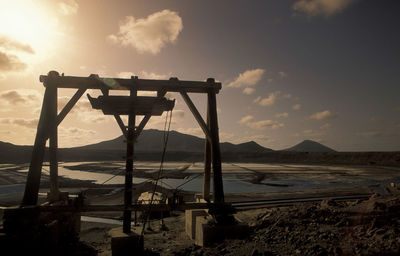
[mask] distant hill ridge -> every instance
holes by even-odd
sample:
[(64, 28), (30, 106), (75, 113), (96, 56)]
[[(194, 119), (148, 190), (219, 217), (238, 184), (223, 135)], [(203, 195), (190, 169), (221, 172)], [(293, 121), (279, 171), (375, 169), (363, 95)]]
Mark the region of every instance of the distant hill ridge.
[(300, 143), (290, 148), (285, 149), (282, 151), (306, 152), (336, 152), (336, 151), (326, 146), (314, 141), (310, 140), (305, 140)]
[[(204, 152), (204, 139), (191, 135), (183, 134), (176, 131), (170, 131), (168, 141), (167, 150), (177, 152)], [(140, 152), (160, 152), (163, 148), (164, 132), (159, 130), (151, 129), (142, 131), (135, 144), (135, 151)], [(253, 141), (239, 144), (234, 144), (227, 142), (220, 143), (221, 151), (226, 152), (239, 152), (248, 153), (255, 152), (259, 153), (272, 151), (274, 150), (262, 146)], [(121, 136), (114, 139), (80, 147), (76, 149), (95, 150), (125, 150), (126, 145), (124, 136)]]
[[(204, 143), (205, 139), (191, 135), (185, 134), (175, 131), (170, 131), (167, 150), (173, 152), (187, 152), (200, 153), (204, 152)], [(161, 152), (163, 148), (164, 132), (159, 130), (150, 129), (148, 130), (143, 130), (135, 144), (135, 152)], [(221, 152), (256, 153), (273, 152), (274, 150), (264, 147), (253, 141), (243, 143), (235, 144), (228, 142), (220, 142)], [(119, 136), (117, 138), (83, 146), (70, 148), (76, 150), (111, 150), (126, 151), (126, 145), (124, 136)], [(304, 140), (304, 141), (292, 147), (280, 151), (303, 152), (336, 152), (336, 151), (315, 141), (309, 140)], [(10, 150), (14, 152), (21, 149), (30, 150), (33, 146), (22, 146), (0, 141), (0, 150), (5, 154)]]
[[(253, 141), (237, 144), (226, 142), (221, 143), (221, 154), (223, 162), (278, 163), (324, 164), (357, 165), (369, 165), (392, 166), (400, 167), (400, 152), (337, 152), (332, 149), (314, 141), (306, 140), (290, 148), (283, 150), (273, 150), (262, 146)], [(58, 152), (58, 161), (73, 161), (77, 162), (92, 161), (123, 161), (126, 154), (126, 145), (124, 136), (121, 136), (114, 139), (80, 147), (66, 148), (60, 148)], [(170, 134), (166, 156), (167, 161), (178, 161), (193, 162), (204, 161), (204, 139), (194, 136), (180, 133), (172, 130)], [(160, 161), (163, 142), (163, 131), (155, 130), (144, 130), (135, 145), (135, 159), (138, 161)], [(23, 146), (15, 145), (5, 142), (0, 142), (0, 163), (29, 163), (31, 159), (33, 146), (29, 145)], [(48, 161), (48, 150), (45, 150), (44, 160)]]

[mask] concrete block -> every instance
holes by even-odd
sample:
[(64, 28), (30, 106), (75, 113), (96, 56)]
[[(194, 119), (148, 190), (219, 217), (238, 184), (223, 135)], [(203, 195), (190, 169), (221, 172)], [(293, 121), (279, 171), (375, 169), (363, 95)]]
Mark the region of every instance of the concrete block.
[(215, 225), (211, 216), (205, 217), (196, 217), (196, 225), (195, 244), (201, 246), (207, 246), (217, 242), (223, 241), (224, 239), (241, 238), (248, 236), (250, 234), (250, 230), (248, 225), (244, 223), (239, 222), (231, 225)]
[(191, 239), (195, 239), (196, 229), (196, 217), (201, 216), (208, 216), (208, 213), (204, 210), (186, 210), (185, 213), (185, 229), (186, 233)]
[(111, 242), (112, 256), (116, 256), (137, 255), (143, 255), (144, 249), (144, 245), (143, 240), (139, 234), (132, 232), (128, 234), (123, 233), (122, 228), (123, 227), (116, 227), (118, 228), (110, 229), (109, 233), (111, 237)]

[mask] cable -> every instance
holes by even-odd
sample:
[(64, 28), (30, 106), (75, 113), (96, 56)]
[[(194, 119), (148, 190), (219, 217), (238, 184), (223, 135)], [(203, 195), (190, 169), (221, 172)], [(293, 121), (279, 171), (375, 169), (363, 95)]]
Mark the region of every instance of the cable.
[(100, 184), (103, 185), (107, 182), (114, 178), (120, 174), (124, 171), (126, 170), (123, 169), (119, 171), (117, 172), (119, 173), (117, 173), (102, 183)]
[(201, 173), (199, 174), (194, 176), (189, 179), (175, 188), (175, 192), (177, 192), (179, 188), (188, 183), (192, 181), (196, 178), (197, 178), (202, 175), (204, 174)]
[[(165, 159), (166, 150), (169, 137), (170, 129), (172, 118), (172, 111), (168, 111), (167, 113), (165, 122), (164, 127), (164, 134), (163, 138), (164, 142), (162, 155), (157, 179), (155, 181), (154, 187), (149, 205), (148, 215), (147, 216), (149, 217), (151, 213), (154, 196), (156, 191), (157, 185), (162, 173), (164, 161)], [(142, 236), (144, 235), (145, 227), (148, 220), (148, 218), (145, 218), (143, 224), (141, 235)], [(167, 127), (168, 117), (168, 112), (169, 114), (169, 122)]]

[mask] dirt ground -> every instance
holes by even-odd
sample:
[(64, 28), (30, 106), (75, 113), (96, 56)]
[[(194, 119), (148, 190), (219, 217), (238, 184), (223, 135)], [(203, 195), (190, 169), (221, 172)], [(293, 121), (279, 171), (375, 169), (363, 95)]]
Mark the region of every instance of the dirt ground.
[[(152, 221), (150, 230), (145, 229), (144, 244), (148, 254), (153, 255), (400, 255), (400, 190), (396, 187), (385, 187), (387, 194), (383, 195), (374, 194), (369, 198), (365, 200), (340, 201), (326, 200), (316, 203), (300, 203), (290, 206), (247, 210), (238, 212), (234, 217), (249, 224), (251, 228), (251, 234), (244, 239), (231, 239), (206, 247), (200, 247), (195, 245), (185, 233), (184, 212), (176, 212), (173, 216), (163, 219), (166, 228), (162, 229), (159, 220)], [(81, 232), (81, 240), (97, 250), (98, 255), (111, 255), (111, 238), (108, 231), (118, 225), (83, 222)], [(136, 231), (140, 232), (142, 227), (133, 227)]]
[[(328, 200), (317, 203), (303, 203), (282, 207), (273, 207), (239, 211), (234, 217), (250, 225), (252, 234), (241, 240), (230, 239), (207, 247), (195, 246), (185, 232), (184, 212), (174, 212), (171, 217), (164, 218), (164, 229), (157, 218), (150, 223), (151, 230), (145, 229), (144, 244), (148, 255), (400, 255), (400, 193), (396, 186), (383, 187), (385, 186), (357, 183), (360, 181), (373, 179), (386, 184), (388, 179), (399, 176), (399, 169), (380, 167), (344, 167), (297, 165), (268, 165), (248, 164), (241, 166), (236, 165), (227, 165), (228, 173), (252, 182), (254, 177), (259, 183), (267, 177), (273, 181), (294, 177), (310, 179), (317, 183), (334, 185), (323, 188), (305, 190), (301, 188), (284, 191), (280, 189), (247, 193), (226, 193), (226, 202), (295, 198), (321, 197), (374, 194), (367, 200), (334, 201)], [(123, 203), (123, 187), (117, 184), (101, 185), (88, 181), (68, 179), (63, 177), (59, 180), (63, 190), (75, 194), (84, 191), (87, 204), (117, 205)], [(121, 225), (82, 221), (81, 227), (80, 240), (95, 250), (99, 256), (111, 255), (111, 241), (110, 230)], [(0, 184), (20, 188), (27, 175), (18, 171), (27, 166), (3, 166), (0, 175)], [(165, 173), (169, 177), (178, 177), (178, 171), (190, 176), (202, 172), (202, 166), (194, 164), (182, 170), (172, 168)], [(21, 195), (12, 197), (7, 193), (0, 195), (0, 206), (9, 206), (19, 204)], [(121, 220), (121, 213), (101, 213), (97, 212), (83, 215)], [(103, 167), (103, 163), (99, 166), (91, 164), (80, 165), (78, 169), (85, 168), (97, 172)], [(48, 175), (42, 175), (44, 186), (40, 191), (44, 196), (47, 191)], [(148, 183), (136, 187), (135, 195), (148, 190)], [(117, 163), (112, 163), (110, 168), (102, 171), (106, 173), (111, 172)], [(353, 184), (352, 186), (339, 187), (338, 182)], [(142, 176), (150, 176), (153, 170), (147, 170)], [(141, 231), (142, 226), (133, 227), (137, 232)], [(40, 195), (39, 200), (46, 198)]]

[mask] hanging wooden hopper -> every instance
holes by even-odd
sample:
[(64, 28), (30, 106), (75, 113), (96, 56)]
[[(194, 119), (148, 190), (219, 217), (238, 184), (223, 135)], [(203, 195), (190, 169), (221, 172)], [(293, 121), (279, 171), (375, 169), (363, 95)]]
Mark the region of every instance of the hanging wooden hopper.
[(138, 96), (133, 97), (129, 96), (99, 96), (98, 98), (94, 98), (87, 94), (89, 100), (91, 104), (93, 109), (101, 109), (105, 115), (126, 115), (130, 114), (141, 115), (146, 115), (159, 116), (165, 111), (169, 111), (174, 108), (175, 100), (169, 100), (164, 97)]

